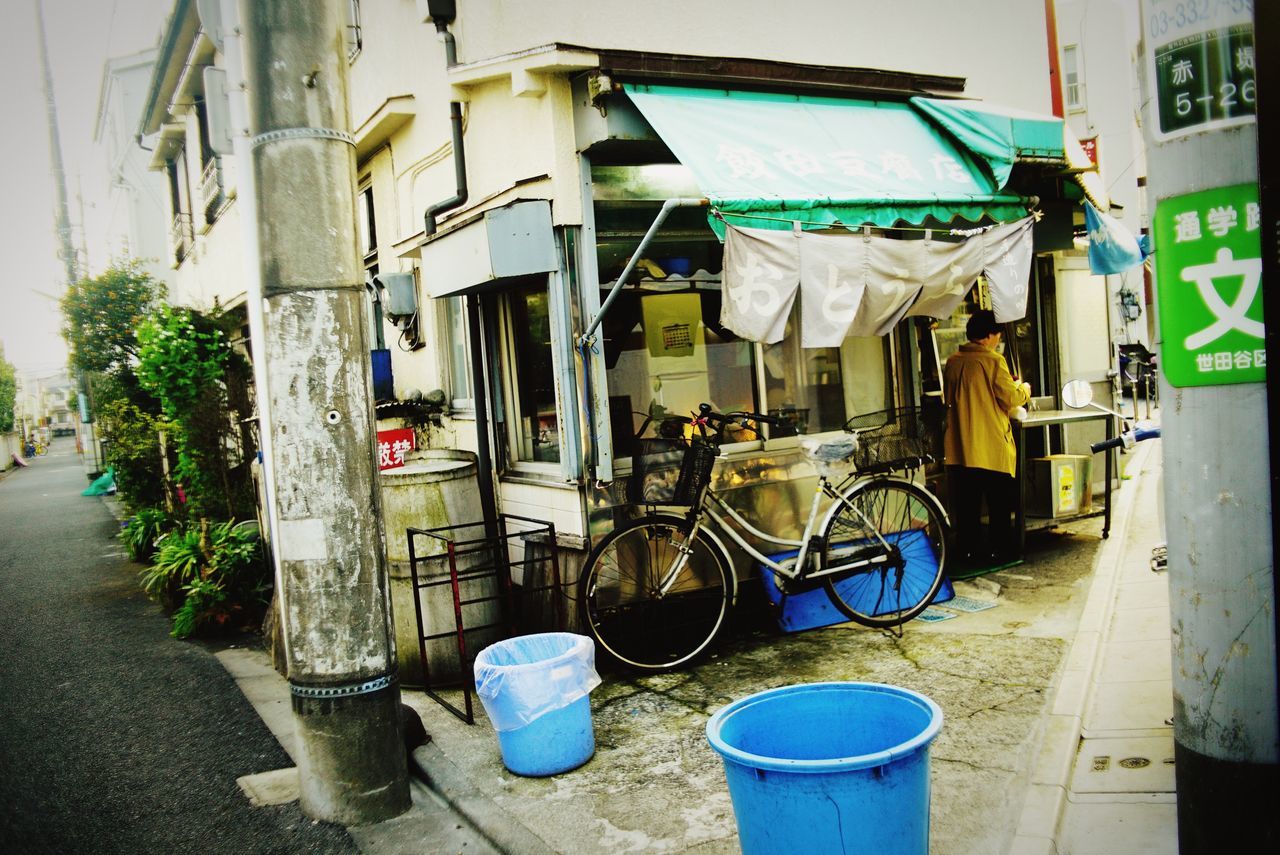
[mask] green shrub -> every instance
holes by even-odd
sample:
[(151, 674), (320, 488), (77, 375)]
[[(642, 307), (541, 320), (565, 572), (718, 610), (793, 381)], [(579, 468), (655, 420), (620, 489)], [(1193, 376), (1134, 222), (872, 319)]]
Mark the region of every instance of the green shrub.
[(170, 516), (163, 508), (141, 508), (126, 522), (118, 535), (133, 560), (141, 562), (147, 561), (156, 552), (156, 540), (174, 525)]
[(161, 540), (153, 562), (141, 575), (143, 589), (169, 607), (175, 607), (172, 636), (185, 638), (197, 633), (255, 625), (270, 600), (271, 577), (256, 527), (237, 527), (233, 520), (211, 525), (207, 520), (171, 532)]

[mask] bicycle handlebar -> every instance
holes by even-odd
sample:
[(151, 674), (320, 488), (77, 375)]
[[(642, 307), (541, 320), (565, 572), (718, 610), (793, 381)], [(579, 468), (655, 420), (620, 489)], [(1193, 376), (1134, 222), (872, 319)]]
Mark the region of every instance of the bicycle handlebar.
[(1118, 437), (1091, 444), (1091, 452), (1095, 453), (1117, 447), (1132, 448), (1135, 443), (1161, 437), (1161, 430), (1158, 426), (1153, 428), (1136, 428), (1132, 430), (1122, 432)]

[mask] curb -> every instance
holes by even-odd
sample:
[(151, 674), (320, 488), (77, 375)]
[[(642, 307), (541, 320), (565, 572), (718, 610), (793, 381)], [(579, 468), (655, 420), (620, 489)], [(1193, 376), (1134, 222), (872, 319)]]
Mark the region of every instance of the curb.
[(441, 799), (499, 851), (524, 855), (556, 855), (558, 850), (554, 849), (485, 794), (478, 790), (434, 742), (428, 742), (413, 751), (410, 756), (411, 773)]
[[(1121, 481), (1118, 504), (1109, 536), (1097, 556), (1093, 569), (1093, 578), (1079, 624), (1058, 682), (1016, 830), (1006, 855), (1057, 855), (1056, 834), (1065, 809), (1068, 789), (1082, 733), (1083, 718), (1093, 691), (1093, 677), (1098, 665), (1104, 636), (1114, 610), (1119, 569), (1141, 482), (1136, 478), (1127, 482)], [(1127, 469), (1140, 472), (1153, 446), (1149, 444), (1139, 444)]]

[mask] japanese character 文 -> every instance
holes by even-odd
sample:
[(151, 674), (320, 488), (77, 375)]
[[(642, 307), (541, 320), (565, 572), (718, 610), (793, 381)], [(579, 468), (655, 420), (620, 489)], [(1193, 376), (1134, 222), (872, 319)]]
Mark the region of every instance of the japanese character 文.
[(1253, 363), (1253, 356), (1251, 351), (1236, 351), (1233, 356), (1234, 365), (1238, 369), (1246, 369), (1251, 367)]
[(1201, 372), (1208, 372), (1213, 370), (1213, 354), (1207, 353), (1201, 353), (1196, 355), (1197, 370)]
[(379, 467), (384, 468), (389, 467), (393, 465), (391, 444), (387, 442), (378, 442), (378, 457)]
[(1199, 215), (1196, 211), (1181, 212), (1175, 216), (1175, 242), (1179, 243), (1201, 239), (1201, 229)]
[(1256, 231), (1260, 226), (1260, 205), (1255, 202), (1248, 202), (1246, 205), (1246, 231)]
[(881, 169), (886, 174), (891, 174), (900, 180), (923, 180), (921, 176), (908, 156), (898, 152), (886, 151), (881, 154)]
[(1172, 73), (1172, 83), (1177, 84), (1184, 84), (1194, 79), (1194, 68), (1190, 60), (1184, 59), (1174, 63), (1171, 69)]
[(1232, 353), (1228, 352), (1213, 352), (1214, 366), (1214, 370), (1224, 371), (1232, 369), (1233, 361)]
[(866, 161), (857, 151), (847, 150), (830, 153), (829, 157), (840, 169), (845, 176), (852, 176), (871, 177), (867, 167)]
[(1250, 45), (1237, 47), (1235, 57), (1235, 68), (1240, 71), (1255, 70), (1254, 46)]
[(1238, 224), (1238, 216), (1234, 206), (1227, 205), (1208, 209), (1207, 216), (1208, 228), (1216, 237), (1222, 237)]
[(938, 154), (931, 158), (929, 162), (934, 167), (936, 178), (959, 182), (967, 182), (969, 175), (961, 164), (953, 158)]
[(732, 178), (769, 178), (773, 175), (768, 169), (763, 158), (754, 150), (749, 147), (722, 143), (715, 158), (716, 162), (723, 162), (729, 171)]
[(810, 153), (800, 149), (791, 148), (779, 150), (774, 153), (777, 162), (781, 168), (794, 175), (801, 176), (823, 172), (824, 170), (817, 158)]

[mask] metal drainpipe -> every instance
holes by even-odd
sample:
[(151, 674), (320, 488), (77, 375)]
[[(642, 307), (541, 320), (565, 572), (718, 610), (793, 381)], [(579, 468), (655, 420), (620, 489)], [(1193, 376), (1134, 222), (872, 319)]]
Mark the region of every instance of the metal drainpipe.
[[(431, 205), (424, 213), (424, 236), (430, 236), (436, 234), (436, 215), (464, 205), (468, 198), (468, 192), (463, 141), (461, 103), (453, 100), (450, 104), (450, 120), (455, 170), (456, 192), (454, 196)], [(436, 28), (445, 46), (447, 69), (456, 65), (456, 44), (453, 35), (448, 31), (446, 21), (436, 21)]]
[[(477, 434), (477, 470), (486, 537), (491, 538), (498, 536), (496, 499), (488, 413), (488, 386), (481, 340), (480, 300), (478, 295), (472, 294), (464, 298), (468, 325), (472, 333), (470, 350), (475, 422)], [(461, 102), (451, 101), (450, 106), (450, 119), (455, 170), (456, 192), (454, 196), (431, 205), (424, 213), (424, 237), (436, 234), (436, 216), (465, 204), (468, 194), (463, 141)], [(437, 32), (444, 44), (447, 69), (457, 65), (455, 37), (447, 29), (448, 21), (435, 21)]]

